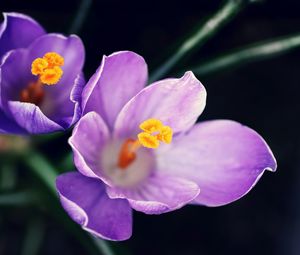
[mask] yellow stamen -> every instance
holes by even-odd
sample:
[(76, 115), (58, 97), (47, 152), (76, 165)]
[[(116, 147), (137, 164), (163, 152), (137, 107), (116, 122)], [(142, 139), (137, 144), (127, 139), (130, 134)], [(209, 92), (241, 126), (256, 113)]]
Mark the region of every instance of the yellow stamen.
[(31, 67), (31, 71), (33, 75), (39, 75), (40, 80), (43, 84), (52, 85), (57, 84), (62, 76), (63, 75), (63, 71), (60, 67), (64, 65), (64, 58), (60, 55), (58, 53), (52, 52), (48, 52), (42, 57), (44, 58), (38, 58), (33, 61)]
[(168, 126), (164, 126), (160, 120), (154, 119), (149, 119), (141, 123), (139, 127), (145, 132), (138, 133), (138, 139), (143, 146), (149, 148), (158, 148), (159, 146), (159, 141), (161, 141), (168, 144), (171, 143), (172, 139), (173, 133), (172, 129)]
[(52, 85), (57, 84), (60, 79), (63, 73), (62, 69), (60, 67), (56, 66), (55, 67), (50, 69), (46, 69), (40, 76), (40, 79), (43, 84)]
[(151, 148), (154, 149), (159, 147), (159, 141), (157, 137), (150, 134), (146, 132), (142, 132), (138, 134), (138, 139), (141, 144), (142, 145), (147, 148)]
[(149, 119), (143, 122), (139, 125), (140, 129), (141, 129), (146, 132), (148, 133), (159, 132), (163, 126), (162, 122), (156, 119)]
[(56, 66), (63, 66), (64, 64), (64, 58), (58, 54), (54, 52), (49, 52), (45, 54), (43, 58), (44, 59), (48, 62), (49, 68), (52, 68)]
[(37, 58), (32, 62), (31, 71), (33, 75), (38, 75), (42, 74), (47, 67), (48, 67), (48, 63), (45, 59), (41, 58)]
[(158, 140), (163, 141), (165, 143), (170, 144), (172, 140), (173, 132), (173, 130), (168, 126), (164, 126), (160, 131), (160, 132), (157, 136)]
[(130, 139), (125, 140), (122, 146), (119, 154), (118, 165), (120, 169), (124, 169), (132, 163), (136, 158), (136, 151), (142, 146), (148, 148), (154, 149), (158, 148), (161, 142), (167, 143), (167, 144), (171, 143), (173, 134), (173, 130), (168, 126), (164, 126), (160, 120), (154, 119), (148, 119), (140, 124), (139, 127), (144, 132), (140, 132), (137, 136), (138, 140)]

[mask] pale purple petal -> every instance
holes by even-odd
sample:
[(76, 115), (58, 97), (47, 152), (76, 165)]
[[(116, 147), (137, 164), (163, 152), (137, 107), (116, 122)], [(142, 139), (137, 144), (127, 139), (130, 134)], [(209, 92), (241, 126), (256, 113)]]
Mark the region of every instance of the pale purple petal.
[(260, 178), (265, 170), (276, 171), (276, 161), (270, 149), (261, 136), (251, 129), (236, 122), (228, 120), (216, 120), (204, 122), (193, 127), (190, 131), (175, 138), (170, 145), (163, 145), (156, 151), (158, 168), (163, 172), (193, 181), (199, 185), (201, 192), (194, 202), (209, 206), (218, 206), (227, 204), (238, 199), (250, 191)]
[(110, 137), (109, 131), (105, 123), (99, 115), (95, 112), (89, 112), (79, 120), (73, 131), (73, 133), (69, 140), (69, 144), (70, 144), (73, 150), (74, 156), (74, 161), (77, 168), (83, 175), (96, 178), (100, 175), (99, 165), (101, 154), (103, 147), (109, 139)]
[(132, 235), (132, 211), (128, 202), (123, 199), (110, 199), (106, 194), (104, 185), (100, 180), (86, 177), (77, 172), (70, 172), (58, 176), (56, 183), (62, 205), (72, 219), (83, 227), (87, 231), (98, 237), (116, 241), (126, 240)]
[(135, 136), (140, 131), (139, 128), (140, 123), (150, 118), (160, 119), (164, 124), (170, 126), (175, 133), (185, 130), (191, 127), (195, 122), (204, 109), (206, 100), (206, 92), (204, 87), (195, 77), (192, 72), (187, 72), (181, 79), (168, 79), (157, 82), (149, 86), (144, 89), (124, 106), (117, 118), (115, 126), (115, 135), (122, 138)]
[(83, 112), (86, 113), (90, 111), (95, 111), (99, 113), (106, 122), (109, 128), (112, 129), (116, 118), (123, 106), (145, 86), (148, 78), (147, 69), (147, 65), (142, 57), (133, 52), (127, 51), (115, 53), (109, 56), (104, 56), (101, 65), (89, 81), (86, 86), (83, 93)]
[(85, 85), (85, 81), (83, 73), (80, 73), (75, 80), (75, 83), (73, 89), (72, 89), (70, 98), (71, 100), (75, 105), (74, 114), (72, 118), (71, 125), (75, 124), (80, 118), (82, 114), (81, 102), (82, 98), (81, 96), (82, 94), (83, 89)]
[(34, 20), (28, 16), (18, 13), (3, 13), (4, 17), (4, 20), (0, 27), (0, 59), (7, 51), (18, 48), (25, 48), (37, 38), (45, 33), (44, 29)]
[(129, 188), (107, 187), (107, 191), (110, 198), (127, 198), (132, 208), (136, 209), (135, 210), (143, 212), (147, 214), (159, 214), (164, 213), (178, 209), (182, 207), (193, 200), (199, 194), (200, 190), (197, 184), (191, 181), (185, 180), (185, 179), (163, 174), (157, 172), (151, 176), (151, 177), (138, 187), (133, 188)]
[(29, 133), (34, 134), (40, 134), (47, 133), (65, 130), (61, 126), (56, 123), (45, 116), (40, 109), (40, 108), (35, 105), (30, 103), (26, 103), (15, 101), (8, 101), (8, 107), (10, 112), (17, 124), (24, 129)]

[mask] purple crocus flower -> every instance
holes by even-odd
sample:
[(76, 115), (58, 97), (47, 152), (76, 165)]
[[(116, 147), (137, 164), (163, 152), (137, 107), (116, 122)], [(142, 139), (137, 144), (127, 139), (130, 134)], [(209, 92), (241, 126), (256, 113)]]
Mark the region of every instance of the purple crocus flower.
[(0, 70), (0, 133), (5, 134), (37, 134), (46, 133), (63, 130), (69, 127), (77, 121), (80, 114), (79, 101), (82, 89), (85, 83), (81, 73), (85, 56), (84, 47), (79, 37), (73, 35), (66, 37), (60, 34), (47, 34), (44, 30), (36, 21), (25, 15), (17, 13), (4, 13), (4, 20), (0, 26), (0, 57), (1, 61)]
[(74, 153), (74, 161), (79, 172), (71, 172), (60, 175), (57, 179), (57, 188), (63, 206), (70, 216), (86, 230), (99, 237), (111, 240), (123, 240), (129, 238), (132, 232), (132, 209), (149, 214), (159, 214), (176, 210), (187, 204), (194, 204), (210, 206), (220, 206), (233, 202), (249, 192), (266, 170), (276, 171), (276, 161), (266, 142), (252, 129), (230, 120), (215, 120), (194, 124), (204, 109), (206, 101), (206, 90), (191, 72), (186, 72), (182, 78), (161, 80), (145, 88), (147, 80), (147, 65), (142, 57), (132, 52), (124, 51), (103, 57), (102, 63), (83, 91), (82, 106), (84, 115), (77, 124), (69, 141)]

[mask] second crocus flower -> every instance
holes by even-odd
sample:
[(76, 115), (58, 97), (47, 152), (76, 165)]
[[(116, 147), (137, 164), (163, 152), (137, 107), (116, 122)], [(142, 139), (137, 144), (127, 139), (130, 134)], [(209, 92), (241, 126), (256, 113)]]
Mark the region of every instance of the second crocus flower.
[(85, 55), (84, 47), (80, 38), (74, 35), (67, 37), (60, 34), (47, 34), (41, 26), (36, 21), (25, 15), (17, 13), (4, 13), (4, 20), (0, 27), (0, 56), (1, 60), (0, 71), (0, 133), (5, 134), (41, 134), (64, 130), (68, 128), (76, 122), (80, 116), (80, 107), (79, 103), (82, 89), (85, 83), (83, 78), (82, 71)]

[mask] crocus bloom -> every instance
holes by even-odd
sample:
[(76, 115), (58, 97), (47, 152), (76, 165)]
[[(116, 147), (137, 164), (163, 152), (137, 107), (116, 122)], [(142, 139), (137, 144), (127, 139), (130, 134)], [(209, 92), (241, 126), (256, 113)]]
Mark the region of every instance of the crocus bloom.
[(275, 171), (276, 161), (266, 142), (254, 131), (236, 122), (228, 120), (207, 121), (197, 124), (195, 122), (204, 109), (206, 101), (206, 91), (202, 84), (196, 79), (192, 72), (187, 72), (181, 79), (164, 79), (144, 88), (147, 81), (147, 67), (142, 57), (132, 52), (118, 52), (103, 58), (102, 63), (83, 91), (82, 106), (84, 115), (77, 124), (69, 141), (74, 153), (74, 161), (79, 172), (65, 173), (58, 177), (56, 183), (62, 204), (71, 217), (85, 229), (96, 236), (112, 240), (123, 240), (130, 237), (132, 230), (132, 209), (149, 214), (160, 214), (178, 209), (189, 203), (210, 206), (219, 206), (227, 204), (240, 198), (252, 188), (266, 170)]
[(85, 54), (83, 45), (81, 41), (78, 37), (73, 35), (66, 37), (60, 34), (47, 34), (41, 26), (35, 21), (26, 15), (15, 13), (4, 13), (4, 20), (0, 27), (0, 57), (1, 61), (0, 70), (0, 133), (9, 134), (36, 134), (47, 133), (66, 129), (77, 121), (80, 114), (79, 101), (84, 81), (81, 72), (84, 61)]

